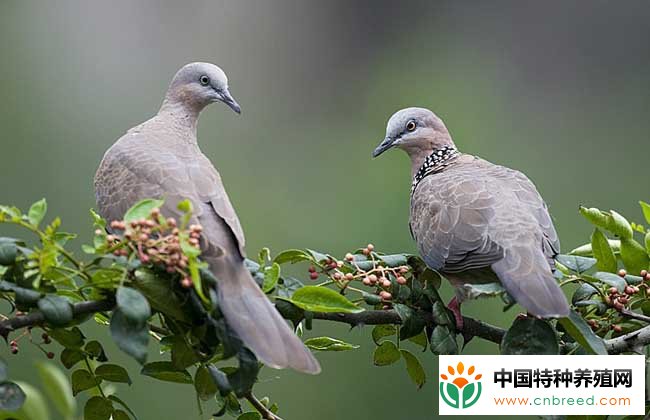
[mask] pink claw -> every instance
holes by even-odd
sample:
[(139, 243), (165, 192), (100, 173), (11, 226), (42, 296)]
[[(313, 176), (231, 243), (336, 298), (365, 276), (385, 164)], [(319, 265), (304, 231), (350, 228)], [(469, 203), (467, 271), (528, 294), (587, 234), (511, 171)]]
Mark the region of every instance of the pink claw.
[(447, 306), (452, 312), (454, 316), (456, 323), (456, 327), (458, 331), (462, 331), (464, 324), (463, 317), (460, 308), (460, 303), (455, 295), (450, 301)]

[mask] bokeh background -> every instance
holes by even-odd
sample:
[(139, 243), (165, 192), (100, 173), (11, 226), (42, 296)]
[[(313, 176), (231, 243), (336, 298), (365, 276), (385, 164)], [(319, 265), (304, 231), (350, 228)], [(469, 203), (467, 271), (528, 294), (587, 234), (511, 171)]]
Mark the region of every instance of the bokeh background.
[[(104, 151), (126, 130), (155, 114), (171, 76), (185, 63), (199, 60), (215, 62), (228, 73), (232, 92), (244, 108), (241, 117), (219, 104), (204, 112), (199, 129), (200, 146), (220, 170), (247, 234), (249, 255), (266, 245), (276, 252), (289, 247), (306, 247), (340, 254), (370, 242), (384, 252), (415, 251), (408, 232), (409, 165), (405, 155), (394, 151), (373, 162), (369, 153), (383, 137), (386, 121), (394, 111), (407, 106), (430, 107), (443, 118), (461, 150), (521, 170), (533, 179), (549, 205), (566, 251), (586, 241), (591, 227), (576, 213), (579, 204), (618, 209), (632, 220), (642, 220), (637, 200), (647, 199), (650, 116), (650, 3), (643, 1), (490, 1), (313, 1), (115, 1), (109, 2), (4, 0), (0, 8), (0, 203), (24, 206), (47, 196), (51, 215), (61, 215), (66, 230), (83, 232), (74, 246), (78, 249), (92, 231), (88, 210), (95, 205), (91, 179)], [(329, 334), (362, 346), (358, 351), (318, 355), (324, 370), (318, 378), (264, 369), (258, 391), (278, 401), (285, 419), (428, 419), (436, 416), (436, 357), (422, 354), (429, 380), (422, 390), (416, 392), (401, 363), (385, 368), (372, 367), (370, 329), (353, 330), (316, 321), (313, 334)], [(127, 364), (135, 383), (118, 391), (142, 419), (198, 418), (192, 387), (163, 383), (137, 375), (137, 364), (109, 345), (108, 355)], [(6, 346), (0, 346), (0, 355), (10, 362), (12, 377), (39, 384), (32, 362), (44, 356), (27, 345), (19, 356), (11, 356)], [(485, 300), (464, 305), (465, 313), (507, 327), (517, 310), (502, 314), (500, 302)], [(464, 353), (494, 353), (497, 346), (476, 340), (468, 345)], [(107, 330), (87, 324), (87, 335), (108, 340)]]

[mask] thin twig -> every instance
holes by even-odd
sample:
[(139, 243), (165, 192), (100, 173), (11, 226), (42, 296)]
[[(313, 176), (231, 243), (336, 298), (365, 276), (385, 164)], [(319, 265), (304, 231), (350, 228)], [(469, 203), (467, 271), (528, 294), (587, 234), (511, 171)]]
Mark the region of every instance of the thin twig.
[[(326, 320), (330, 321), (347, 323), (352, 326), (365, 325), (400, 324), (403, 322), (395, 310), (371, 310), (357, 313), (314, 313), (314, 319)], [(463, 317), (464, 324), (462, 332), (467, 335), (479, 337), (495, 343), (500, 343), (505, 333), (504, 329), (489, 324), (482, 321), (467, 317)], [(428, 312), (419, 311), (417, 315), (422, 316), (428, 326), (435, 326), (436, 324), (432, 314)]]
[(273, 413), (262, 404), (252, 393), (253, 392), (249, 392), (244, 396), (254, 408), (261, 414), (263, 419), (268, 420), (282, 420), (281, 418)]

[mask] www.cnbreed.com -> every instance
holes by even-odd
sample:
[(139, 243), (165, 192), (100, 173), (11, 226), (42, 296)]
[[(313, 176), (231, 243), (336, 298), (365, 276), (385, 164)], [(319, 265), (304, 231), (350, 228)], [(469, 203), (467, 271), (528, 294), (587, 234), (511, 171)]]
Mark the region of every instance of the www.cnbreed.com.
[(494, 403), (497, 405), (517, 405), (524, 406), (528, 405), (545, 406), (571, 406), (575, 405), (584, 406), (631, 406), (631, 399), (627, 397), (603, 397), (597, 398), (593, 396), (586, 398), (559, 397), (555, 396), (547, 397), (536, 397), (532, 398), (524, 397), (494, 397)]
[(457, 355), (439, 357), (438, 387), (435, 391), (438, 395), (438, 410), (441, 415), (638, 415), (645, 412), (645, 359), (643, 355), (540, 355)]

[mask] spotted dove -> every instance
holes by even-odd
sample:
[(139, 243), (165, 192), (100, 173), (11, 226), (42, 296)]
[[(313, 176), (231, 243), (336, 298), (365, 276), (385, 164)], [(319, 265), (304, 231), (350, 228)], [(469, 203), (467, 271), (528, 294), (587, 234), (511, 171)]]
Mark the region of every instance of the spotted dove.
[(554, 259), (560, 248), (559, 240), (545, 203), (531, 181), (521, 172), (491, 163), (478, 157), (459, 152), (442, 120), (429, 110), (421, 108), (406, 108), (395, 113), (388, 122), (385, 140), (373, 151), (373, 158), (393, 147), (401, 148), (410, 156), (412, 181), (410, 205), (410, 229), (423, 259), (429, 267), (442, 273), (455, 286), (457, 302), (461, 302), (469, 296), (466, 284), (500, 282), (507, 292), (531, 314), (543, 317), (563, 317), (568, 315), (569, 309), (566, 299), (553, 275)]
[(180, 217), (177, 205), (183, 198), (192, 201), (194, 210), (192, 223), (203, 225), (202, 257), (218, 280), (219, 304), (228, 324), (261, 361), (274, 368), (290, 367), (299, 371), (315, 374), (320, 371), (319, 363), (293, 332), (256, 283), (244, 264), (244, 236), (241, 225), (225, 190), (219, 174), (197, 144), (197, 124), (200, 111), (213, 102), (222, 102), (239, 114), (241, 109), (229, 92), (227, 77), (219, 67), (208, 63), (191, 63), (180, 69), (173, 78), (160, 109), (153, 118), (131, 129), (106, 152), (95, 177), (96, 200), (101, 215), (109, 221), (121, 219), (129, 207), (145, 198), (165, 198), (165, 203), (161, 213), (168, 217)]

